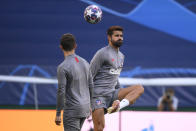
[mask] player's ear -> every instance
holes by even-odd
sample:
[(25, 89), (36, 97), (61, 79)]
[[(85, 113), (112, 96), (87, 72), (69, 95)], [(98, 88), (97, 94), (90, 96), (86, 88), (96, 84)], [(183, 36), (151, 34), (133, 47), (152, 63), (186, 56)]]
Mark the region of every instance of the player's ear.
[(107, 37), (109, 42), (110, 40), (111, 42), (111, 36), (109, 35)]
[(63, 49), (62, 45), (59, 45), (60, 49), (62, 49), (63, 51)]
[(77, 44), (75, 42), (74, 47), (75, 50), (77, 48)]

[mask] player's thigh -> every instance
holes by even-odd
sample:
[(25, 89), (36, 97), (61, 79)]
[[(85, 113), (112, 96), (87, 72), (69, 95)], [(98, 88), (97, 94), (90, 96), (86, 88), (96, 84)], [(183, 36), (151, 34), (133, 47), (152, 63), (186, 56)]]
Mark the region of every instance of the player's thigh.
[(86, 118), (81, 118), (80, 121), (80, 129), (81, 129), (84, 123)]
[(102, 125), (104, 126), (105, 124), (104, 112), (104, 108), (98, 108), (100, 109), (95, 109), (92, 113), (93, 122), (95, 126)]
[(64, 127), (64, 131), (79, 131), (81, 130), (70, 126), (66, 126), (68, 127)]
[(131, 92), (132, 92), (138, 88), (140, 86), (138, 85), (132, 85), (134, 86), (130, 86), (125, 88), (121, 88), (118, 93), (118, 99), (121, 100), (125, 98), (125, 96)]
[(64, 131), (80, 131), (81, 127), (81, 122), (80, 124), (81, 118), (77, 118), (69, 116), (65, 116), (63, 117)]

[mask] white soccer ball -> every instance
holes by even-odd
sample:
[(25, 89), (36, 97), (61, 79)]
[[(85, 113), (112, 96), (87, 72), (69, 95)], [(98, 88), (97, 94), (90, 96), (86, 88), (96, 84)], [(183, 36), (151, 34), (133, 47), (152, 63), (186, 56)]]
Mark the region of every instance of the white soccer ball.
[(98, 6), (94, 5), (91, 5), (87, 7), (84, 12), (84, 17), (86, 21), (92, 24), (95, 24), (99, 22), (100, 20), (101, 22), (102, 16), (102, 11)]

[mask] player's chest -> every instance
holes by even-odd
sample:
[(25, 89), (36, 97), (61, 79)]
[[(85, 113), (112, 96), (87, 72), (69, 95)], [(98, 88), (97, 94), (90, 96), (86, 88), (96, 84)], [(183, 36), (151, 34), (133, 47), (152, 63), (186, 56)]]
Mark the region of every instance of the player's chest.
[(111, 68), (118, 69), (123, 67), (123, 65), (124, 59), (122, 55), (115, 53), (111, 54), (108, 54), (107, 60), (106, 60), (105, 64), (109, 66)]

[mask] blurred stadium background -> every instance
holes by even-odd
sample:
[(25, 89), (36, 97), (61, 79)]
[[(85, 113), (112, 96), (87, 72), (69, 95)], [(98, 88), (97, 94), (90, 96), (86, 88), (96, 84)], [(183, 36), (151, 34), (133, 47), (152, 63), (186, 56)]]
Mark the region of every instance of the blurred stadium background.
[[(126, 110), (145, 111), (146, 114), (151, 113), (146, 111), (156, 111), (158, 98), (162, 95), (165, 88), (171, 87), (175, 90), (175, 94), (179, 101), (178, 113), (183, 111), (196, 112), (196, 22), (196, 4), (195, 0), (32, 0), (34, 1), (26, 0), (0, 0), (0, 79), (0, 114), (5, 116), (0, 118), (1, 122), (7, 123), (5, 114), (10, 114), (9, 111), (18, 112), (35, 111), (25, 109), (52, 109), (52, 111), (48, 110), (44, 110), (39, 112), (51, 112), (55, 115), (54, 111), (56, 103), (56, 72), (57, 66), (64, 59), (62, 53), (59, 48), (59, 40), (62, 34), (69, 32), (75, 35), (78, 45), (76, 53), (84, 58), (89, 62), (97, 50), (107, 45), (107, 40), (106, 31), (109, 26), (114, 25), (121, 25), (124, 29), (124, 44), (121, 49), (125, 56), (125, 61), (123, 70), (121, 74), (121, 80), (122, 88), (127, 88), (125, 86), (135, 82), (143, 84), (146, 92), (138, 99), (134, 105), (125, 109)], [(101, 7), (103, 14), (103, 18), (101, 22), (95, 25), (90, 24), (85, 21), (83, 17), (83, 10), (90, 4), (95, 4)], [(149, 128), (142, 127), (134, 130), (143, 131), (157, 131), (156, 124), (150, 123)], [(55, 128), (52, 117), (50, 124)], [(24, 109), (22, 110), (6, 110), (8, 109)], [(125, 119), (117, 118), (118, 122)], [(0, 130), (7, 129), (4, 125)], [(195, 130), (195, 127), (185, 129)], [(124, 131), (125, 129), (118, 127), (118, 129)], [(162, 81), (157, 81), (158, 77)]]

